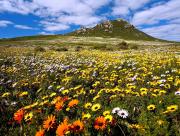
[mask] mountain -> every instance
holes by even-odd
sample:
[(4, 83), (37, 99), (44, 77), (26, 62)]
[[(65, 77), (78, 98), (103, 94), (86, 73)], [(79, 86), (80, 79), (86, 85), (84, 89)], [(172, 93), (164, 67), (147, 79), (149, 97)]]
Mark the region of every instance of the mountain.
[(157, 39), (137, 29), (132, 25), (126, 21), (122, 19), (116, 19), (118, 20), (106, 21), (105, 21), (101, 23), (96, 25), (95, 27), (91, 28), (86, 28), (84, 27), (80, 29), (73, 32), (67, 34), (67, 35), (74, 36), (84, 36), (103, 37), (118, 37), (122, 39), (129, 40), (148, 40), (152, 41), (157, 40), (159, 41), (159, 39)]

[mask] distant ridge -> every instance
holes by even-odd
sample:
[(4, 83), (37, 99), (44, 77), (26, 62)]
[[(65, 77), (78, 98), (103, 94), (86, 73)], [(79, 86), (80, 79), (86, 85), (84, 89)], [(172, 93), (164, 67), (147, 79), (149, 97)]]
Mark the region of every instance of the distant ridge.
[(105, 21), (101, 23), (96, 25), (95, 27), (91, 28), (86, 28), (84, 27), (80, 29), (73, 32), (71, 32), (65, 35), (76, 36), (91, 36), (96, 37), (94, 36), (101, 37), (118, 37), (122, 39), (129, 40), (146, 40), (155, 41), (155, 40), (159, 41), (159, 39), (153, 37), (137, 29), (132, 25), (126, 21), (122, 19), (119, 19), (115, 20), (109, 21)]

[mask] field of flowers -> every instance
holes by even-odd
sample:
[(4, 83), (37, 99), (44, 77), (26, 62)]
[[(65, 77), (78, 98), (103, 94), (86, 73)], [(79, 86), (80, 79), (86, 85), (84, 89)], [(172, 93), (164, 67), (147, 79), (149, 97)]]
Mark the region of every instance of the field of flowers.
[(153, 136), (180, 136), (180, 58), (172, 52), (151, 50), (114, 52), (102, 51), (57, 52), (53, 51), (39, 52), (35, 52), (29, 48), (1, 48), (0, 55), (0, 135), (15, 136), (62, 136), (66, 135), (105, 136), (132, 136), (136, 135)]

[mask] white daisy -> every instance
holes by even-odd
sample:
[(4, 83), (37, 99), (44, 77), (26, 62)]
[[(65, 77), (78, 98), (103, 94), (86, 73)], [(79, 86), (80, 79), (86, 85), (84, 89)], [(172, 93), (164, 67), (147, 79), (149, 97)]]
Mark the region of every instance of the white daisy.
[(63, 87), (58, 90), (60, 92), (64, 90), (66, 88)]
[(11, 103), (12, 106), (16, 106), (17, 102), (14, 101), (12, 102)]
[(114, 108), (113, 107), (112, 113), (114, 114), (118, 113), (121, 109), (118, 107)]
[(48, 88), (48, 90), (52, 90), (53, 88), (53, 86), (51, 84)]
[(175, 94), (176, 95), (180, 95), (180, 91), (176, 91)]
[(117, 115), (123, 118), (127, 118), (129, 114), (127, 110), (122, 109), (120, 110), (119, 110), (117, 114), (119, 114)]

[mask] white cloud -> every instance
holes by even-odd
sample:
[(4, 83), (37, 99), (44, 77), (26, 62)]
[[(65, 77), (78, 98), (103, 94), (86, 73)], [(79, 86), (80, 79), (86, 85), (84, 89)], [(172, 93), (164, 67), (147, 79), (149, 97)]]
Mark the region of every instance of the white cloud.
[[(58, 1), (60, 0), (55, 0), (52, 2), (51, 2), (48, 0), (35, 0), (35, 4), (36, 2), (42, 8), (38, 8), (40, 9), (34, 13), (36, 14), (39, 14), (41, 16), (49, 16), (47, 17), (51, 19), (45, 19), (44, 22), (53, 22), (53, 23), (40, 23), (44, 26), (44, 30), (49, 31), (58, 31), (65, 30), (70, 28), (70, 25), (74, 25), (89, 26), (94, 24), (97, 23), (103, 19), (103, 17), (96, 16), (95, 13), (96, 10), (104, 5), (105, 5), (111, 1), (111, 0), (67, 0), (69, 1), (65, 0)], [(46, 10), (46, 12), (45, 13), (42, 11)]]
[(59, 17), (57, 21), (61, 22), (65, 24), (70, 24), (81, 25), (85, 26), (93, 24), (98, 22), (102, 20), (103, 19), (102, 17), (87, 15), (81, 15), (83, 16), (79, 15), (78, 16), (76, 15), (71, 15), (67, 16), (69, 15), (66, 15)]
[(145, 25), (149, 28), (141, 29), (145, 32), (155, 37), (156, 37), (169, 40), (180, 40), (179, 35), (180, 37), (180, 0), (171, 0), (165, 3), (165, 2), (154, 4), (151, 8), (135, 13), (133, 17), (131, 23), (139, 27), (143, 25)]
[(180, 16), (176, 19), (171, 20), (168, 22), (172, 23), (176, 23), (180, 24)]
[(25, 15), (31, 13), (36, 7), (37, 9), (37, 6), (29, 1), (19, 0), (1, 0), (0, 3), (1, 7), (0, 5), (0, 12), (11, 12), (16, 13), (23, 14)]
[(43, 26), (45, 31), (53, 32), (58, 31), (66, 30), (70, 28), (68, 25), (64, 24), (51, 22), (45, 21), (41, 21), (41, 25)]
[(153, 24), (157, 24), (158, 23), (162, 20), (167, 20), (178, 19), (176, 18), (180, 17), (180, 0), (170, 0), (170, 1), (164, 4), (156, 6), (146, 10), (138, 12), (135, 14), (132, 20), (132, 23), (135, 25)]
[[(92, 8), (91, 8), (87, 5), (83, 3), (79, 0), (52, 0), (54, 1), (46, 0), (34, 0), (33, 4), (34, 3), (35, 5), (39, 5), (38, 6), (37, 12), (36, 10), (35, 13), (36, 15), (36, 12), (40, 13), (41, 13), (40, 16), (44, 16), (44, 14), (50, 16), (60, 16), (58, 15), (63, 13), (70, 14), (91, 14), (93, 12)], [(45, 11), (47, 12), (40, 12), (42, 11), (46, 10)]]
[(45, 31), (38, 33), (41, 35), (55, 35), (53, 33), (43, 32)]
[(167, 24), (169, 25), (154, 26), (154, 27), (142, 29), (143, 31), (155, 37), (168, 40), (173, 40), (180, 41), (179, 37), (180, 35), (180, 29), (179, 24)]
[(5, 20), (0, 20), (0, 27), (7, 27), (9, 25), (13, 24), (13, 22)]
[(135, 0), (115, 0), (114, 3), (115, 6), (112, 8), (112, 15), (116, 15), (125, 16), (128, 14), (129, 14), (130, 11), (133, 11), (143, 7), (143, 6), (149, 2), (151, 1), (149, 0), (137, 0), (139, 1)]
[(33, 30), (34, 28), (24, 25), (14, 25), (15, 28), (27, 30)]
[(48, 23), (48, 26), (45, 22), (41, 24), (44, 25), (44, 30), (49, 31), (58, 31), (68, 29), (70, 24), (81, 25), (91, 25), (100, 21), (101, 21), (102, 17), (99, 17), (95, 15), (95, 13), (98, 9), (112, 1), (113, 0), (34, 0), (30, 1), (24, 0), (1, 0), (0, 3), (0, 12), (9, 12), (23, 14), (23, 15), (32, 14), (41, 17), (43, 21), (49, 22), (49, 20), (53, 21), (53, 23)]
[(84, 0), (84, 3), (88, 5), (92, 8), (94, 9), (98, 9), (98, 8), (107, 4), (111, 2), (113, 0)]

